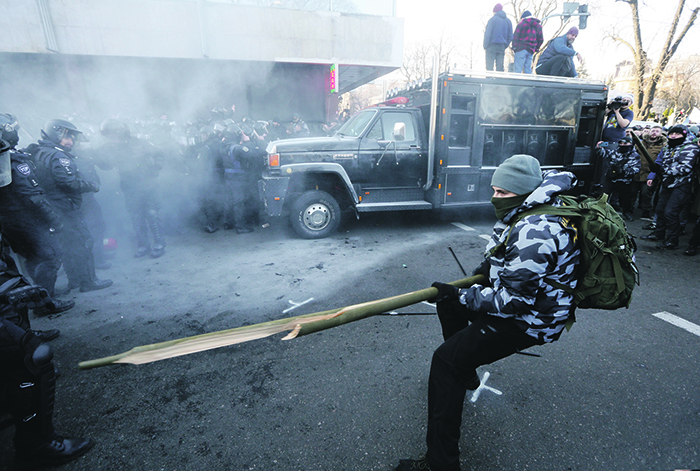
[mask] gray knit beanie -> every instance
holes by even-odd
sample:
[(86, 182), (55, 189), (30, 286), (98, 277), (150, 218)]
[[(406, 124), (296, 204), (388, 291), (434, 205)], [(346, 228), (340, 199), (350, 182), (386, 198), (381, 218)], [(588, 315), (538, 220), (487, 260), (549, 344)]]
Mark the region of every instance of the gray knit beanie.
[(519, 154), (506, 159), (494, 172), (491, 182), (491, 186), (496, 187), (521, 195), (529, 193), (539, 187), (543, 180), (539, 161), (530, 155)]

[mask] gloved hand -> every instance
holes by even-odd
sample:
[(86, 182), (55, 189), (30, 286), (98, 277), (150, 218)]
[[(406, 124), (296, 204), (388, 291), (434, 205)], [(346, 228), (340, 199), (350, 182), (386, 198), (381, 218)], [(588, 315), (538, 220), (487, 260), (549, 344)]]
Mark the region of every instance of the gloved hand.
[(37, 285), (29, 285), (12, 289), (6, 293), (7, 302), (16, 307), (27, 306), (30, 310), (47, 306), (49, 307), (53, 306), (53, 301), (45, 288)]
[(457, 300), (459, 297), (459, 288), (452, 285), (440, 282), (434, 282), (431, 286), (438, 290), (438, 294), (434, 297), (426, 301), (430, 303), (435, 303), (448, 300)]

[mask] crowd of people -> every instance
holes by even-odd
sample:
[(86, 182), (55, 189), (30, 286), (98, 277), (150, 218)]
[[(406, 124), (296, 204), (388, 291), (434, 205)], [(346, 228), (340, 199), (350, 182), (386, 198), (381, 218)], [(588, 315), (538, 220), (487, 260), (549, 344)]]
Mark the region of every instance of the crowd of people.
[[(60, 299), (67, 291), (97, 291), (113, 285), (111, 280), (98, 278), (96, 270), (110, 267), (103, 245), (106, 224), (102, 209), (94, 195), (102, 188), (97, 168), (103, 171), (117, 170), (120, 190), (133, 227), (135, 257), (161, 258), (165, 252), (167, 231), (161, 216), (161, 192), (192, 200), (192, 217), (206, 234), (227, 228), (241, 234), (252, 232), (260, 214), (257, 184), (264, 166), (268, 141), (292, 137), (304, 137), (312, 134), (305, 122), (296, 113), (290, 122), (254, 120), (246, 117), (236, 122), (227, 108), (212, 109), (211, 116), (178, 126), (164, 118), (144, 122), (108, 117), (98, 125), (54, 118), (45, 123), (36, 142), (19, 149), (19, 122), (13, 114), (0, 114), (0, 223), (2, 247), (0, 254), (0, 350), (3, 354), (3, 377), (11, 379), (0, 393), (5, 395), (16, 424), (15, 444), (18, 461), (55, 465), (69, 461), (88, 451), (93, 443), (85, 438), (67, 439), (55, 433), (52, 423), (55, 372), (48, 342), (60, 334), (56, 331), (32, 331), (28, 311), (38, 316), (63, 312), (73, 308), (76, 302)], [(657, 249), (676, 250), (687, 225), (695, 222), (685, 255), (696, 255), (700, 246), (700, 176), (700, 135), (697, 127), (677, 124), (665, 129), (660, 124), (643, 128), (633, 128), (632, 94), (616, 97), (609, 103), (601, 139), (597, 146), (600, 173), (592, 191), (609, 194), (611, 203), (629, 221), (634, 220), (637, 208), (648, 222), (645, 228), (654, 231), (641, 239), (655, 241)], [(69, 282), (62, 292), (56, 288), (57, 275), (62, 266)], [(169, 189), (162, 175), (173, 172), (178, 187)], [(632, 132), (643, 142), (645, 152), (635, 146)], [(340, 123), (323, 127), (323, 132), (331, 133)], [(9, 249), (23, 262), (19, 269)]]
[[(246, 117), (239, 124), (232, 119), (232, 110), (213, 109), (210, 118), (193, 120), (180, 127), (164, 118), (144, 122), (114, 118), (105, 119), (99, 124), (78, 122), (74, 119), (51, 119), (41, 128), (39, 140), (19, 149), (20, 123), (15, 115), (0, 113), (0, 365), (3, 382), (0, 391), (1, 413), (11, 413), (15, 427), (15, 451), (18, 465), (29, 468), (61, 465), (86, 453), (94, 444), (89, 438), (65, 438), (56, 433), (53, 426), (53, 409), (56, 372), (49, 342), (61, 334), (57, 330), (41, 331), (31, 329), (29, 311), (38, 316), (60, 313), (74, 308), (76, 301), (59, 299), (72, 290), (84, 292), (104, 289), (112, 285), (112, 280), (99, 278), (95, 270), (110, 268), (103, 242), (107, 225), (102, 208), (95, 195), (102, 187), (98, 169), (105, 171), (116, 169), (125, 207), (130, 216), (135, 237), (135, 257), (159, 258), (166, 252), (165, 229), (161, 219), (161, 191), (193, 200), (193, 217), (208, 234), (220, 228), (235, 230), (239, 234), (251, 232), (258, 216), (257, 181), (262, 170), (268, 140), (311, 136), (308, 125), (296, 113), (289, 124), (280, 120), (256, 121)], [(58, 273), (63, 266), (69, 284), (61, 290), (56, 288)], [(174, 188), (162, 187), (163, 173), (172, 172)]]
[[(654, 232), (640, 237), (644, 240), (657, 241), (656, 248), (668, 250), (678, 249), (680, 245), (679, 239), (686, 231), (686, 226), (695, 225), (684, 255), (695, 256), (700, 246), (700, 225), (697, 220), (700, 213), (700, 131), (697, 126), (674, 124), (666, 129), (660, 124), (632, 127), (633, 112), (628, 108), (634, 103), (631, 94), (614, 98), (610, 104), (602, 139), (597, 146), (600, 173), (598, 182), (593, 191), (599, 193), (605, 192), (609, 195), (611, 204), (629, 221), (633, 221), (635, 210), (639, 208), (641, 218), (649, 222), (642, 228)], [(643, 145), (643, 150), (635, 146), (632, 133), (636, 134)]]
[[(544, 40), (541, 21), (533, 16), (529, 10), (523, 11), (519, 22), (514, 31), (511, 22), (504, 11), (502, 4), (498, 2), (493, 9), (493, 15), (487, 23), (483, 41), (487, 70), (504, 71), (505, 52), (510, 47), (513, 53), (513, 72), (529, 74), (533, 72), (533, 57), (541, 50)], [(578, 77), (573, 58), (583, 63), (582, 55), (574, 50), (573, 44), (579, 33), (578, 27), (571, 27), (566, 33), (549, 41), (539, 55), (535, 69), (536, 75), (544, 75), (568, 77)]]

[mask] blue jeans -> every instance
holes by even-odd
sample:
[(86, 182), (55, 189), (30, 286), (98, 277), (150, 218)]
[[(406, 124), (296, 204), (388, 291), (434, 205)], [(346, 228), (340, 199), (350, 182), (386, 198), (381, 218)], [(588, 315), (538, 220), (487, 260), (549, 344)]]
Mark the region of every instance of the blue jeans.
[(533, 54), (524, 48), (523, 50), (519, 51), (514, 54), (514, 73), (521, 73), (532, 74), (532, 62)]

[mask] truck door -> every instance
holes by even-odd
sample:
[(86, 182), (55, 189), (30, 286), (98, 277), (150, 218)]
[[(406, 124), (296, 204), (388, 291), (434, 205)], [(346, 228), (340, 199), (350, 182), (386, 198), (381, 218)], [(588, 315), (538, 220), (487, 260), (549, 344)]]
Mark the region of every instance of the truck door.
[(479, 176), (478, 153), (474, 152), (474, 142), (476, 114), (476, 106), (478, 94), (478, 86), (463, 84), (454, 84), (449, 95), (449, 119), (443, 123), (449, 126), (446, 132), (446, 162), (438, 162), (441, 166), (441, 172), (445, 174), (442, 194), (443, 196), (442, 205), (448, 205), (475, 201), (478, 193)]
[(369, 184), (381, 187), (420, 187), (424, 182), (427, 170), (427, 159), (423, 157), (427, 150), (423, 148), (415, 119), (415, 113), (405, 110), (383, 110), (379, 118), (373, 125), (363, 139), (360, 145), (360, 159), (368, 159), (372, 169)]

